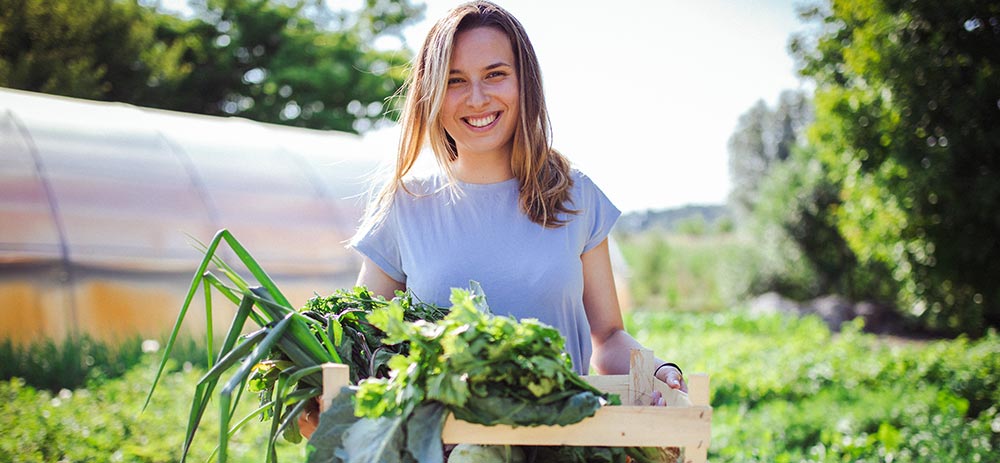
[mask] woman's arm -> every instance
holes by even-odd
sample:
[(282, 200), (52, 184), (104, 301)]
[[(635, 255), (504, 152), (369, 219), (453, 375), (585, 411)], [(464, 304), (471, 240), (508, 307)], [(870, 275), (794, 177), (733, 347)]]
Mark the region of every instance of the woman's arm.
[(371, 293), (375, 295), (380, 295), (388, 299), (394, 298), (396, 290), (405, 290), (405, 284), (394, 280), (368, 257), (363, 257), (363, 260), (356, 284), (366, 286)]
[[(632, 348), (644, 348), (641, 344), (625, 331), (614, 281), (607, 238), (602, 243), (581, 255), (584, 277), (584, 289), (583, 300), (590, 327), (594, 351), (592, 362), (598, 374), (629, 374), (630, 354)], [(672, 367), (664, 367), (657, 372), (657, 378), (672, 388), (687, 392), (687, 387), (679, 370)], [(657, 359), (656, 364), (663, 364), (661, 360)]]

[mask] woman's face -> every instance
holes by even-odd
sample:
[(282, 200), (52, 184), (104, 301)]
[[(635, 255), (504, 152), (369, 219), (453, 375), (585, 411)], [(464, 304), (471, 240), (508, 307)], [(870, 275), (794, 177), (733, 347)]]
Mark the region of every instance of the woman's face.
[(508, 37), (498, 29), (490, 27), (481, 27), (456, 33), (444, 103), (440, 116), (445, 130), (454, 139), (460, 156), (477, 155), (497, 155), (510, 156), (514, 131), (518, 123), (519, 107), (519, 88), (513, 52)]

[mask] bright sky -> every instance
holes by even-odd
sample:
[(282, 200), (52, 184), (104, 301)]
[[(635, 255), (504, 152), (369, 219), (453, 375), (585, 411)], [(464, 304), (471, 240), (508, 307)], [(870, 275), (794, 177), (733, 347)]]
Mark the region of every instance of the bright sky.
[[(801, 88), (787, 46), (791, 33), (806, 29), (795, 12), (800, 0), (496, 0), (523, 23), (539, 56), (556, 147), (597, 183), (622, 211), (669, 208), (690, 204), (724, 204), (729, 191), (727, 142), (740, 116), (760, 98), (773, 105), (782, 90)], [(433, 22), (459, 1), (428, 0), (425, 20), (405, 31), (410, 48), (419, 46)]]
[[(795, 12), (800, 0), (495, 0), (522, 21), (539, 56), (556, 146), (579, 168), (590, 176), (624, 212), (668, 208), (692, 204), (724, 204), (730, 188), (727, 144), (740, 116), (760, 98), (773, 105), (782, 90), (802, 87), (787, 49), (791, 33), (806, 29)], [(433, 22), (461, 0), (426, 0), (425, 20), (404, 30), (410, 49), (419, 46)], [(326, 0), (334, 8), (358, 8), (361, 0)], [(179, 4), (186, 0), (161, 0), (163, 4)], [(390, 150), (394, 143), (377, 143)]]

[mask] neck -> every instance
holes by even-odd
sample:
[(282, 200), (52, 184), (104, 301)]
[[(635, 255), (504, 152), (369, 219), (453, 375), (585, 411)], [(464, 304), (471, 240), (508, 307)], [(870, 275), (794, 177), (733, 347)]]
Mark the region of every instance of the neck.
[(482, 184), (496, 183), (511, 179), (514, 175), (510, 163), (511, 153), (508, 151), (495, 153), (466, 153), (460, 152), (457, 159), (452, 164), (452, 169), (457, 179), (465, 183)]

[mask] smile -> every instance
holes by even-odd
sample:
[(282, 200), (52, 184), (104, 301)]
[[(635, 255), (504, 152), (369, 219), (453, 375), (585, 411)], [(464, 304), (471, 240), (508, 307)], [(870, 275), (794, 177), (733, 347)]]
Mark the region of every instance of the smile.
[(500, 114), (499, 112), (495, 112), (483, 117), (476, 117), (462, 118), (466, 123), (474, 127), (479, 128), (483, 128), (490, 125), (498, 119)]

